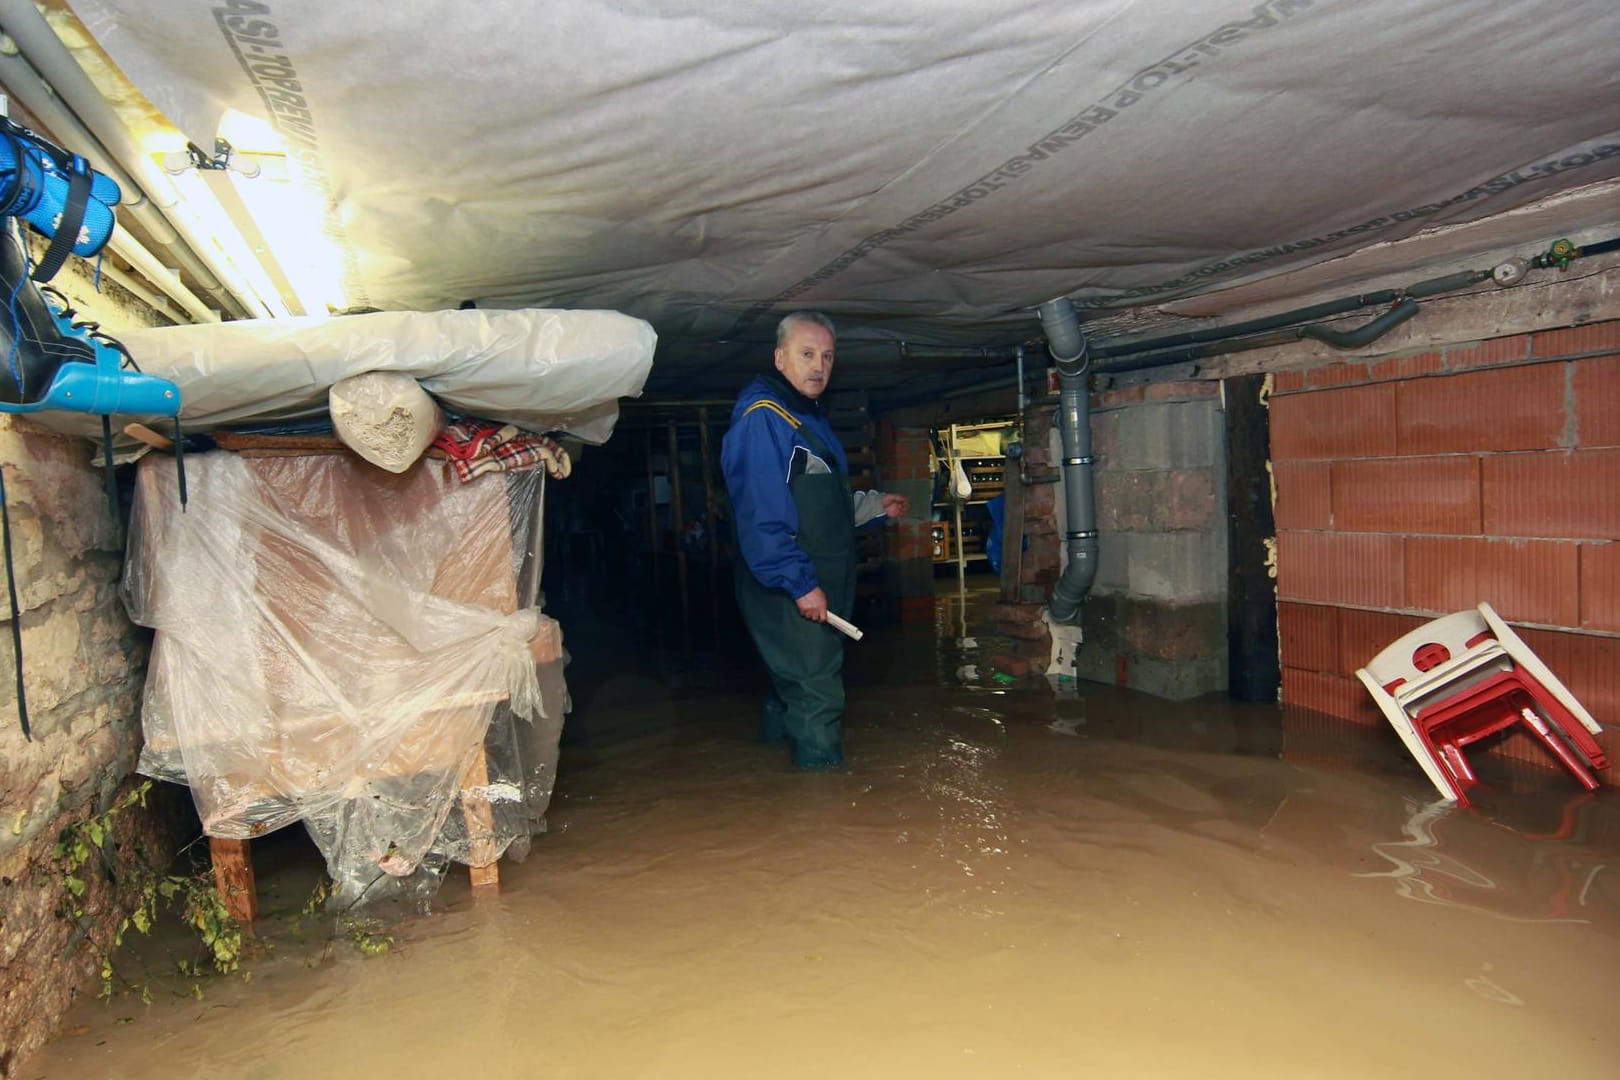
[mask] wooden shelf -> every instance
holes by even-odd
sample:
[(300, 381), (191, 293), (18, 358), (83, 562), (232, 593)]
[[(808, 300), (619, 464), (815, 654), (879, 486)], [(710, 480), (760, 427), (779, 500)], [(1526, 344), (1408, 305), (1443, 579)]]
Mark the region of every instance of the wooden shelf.
[[(962, 453), (963, 444), (982, 451), (996, 444), (994, 439), (972, 440), (961, 437), (980, 432), (999, 432), (1015, 438), (1018, 432), (1017, 420), (1008, 419), (969, 424), (954, 424), (937, 430), (944, 457), (938, 461), (942, 472), (935, 477), (935, 482), (950, 485), (957, 469), (964, 475), (971, 490), (968, 498), (961, 500), (944, 499), (931, 502), (934, 510), (947, 512), (950, 521), (933, 523), (934, 562), (959, 563), (988, 560), (984, 548), (993, 524), (985, 505), (1005, 493), (1009, 471), (1006, 456)], [(955, 536), (959, 523), (962, 536)]]

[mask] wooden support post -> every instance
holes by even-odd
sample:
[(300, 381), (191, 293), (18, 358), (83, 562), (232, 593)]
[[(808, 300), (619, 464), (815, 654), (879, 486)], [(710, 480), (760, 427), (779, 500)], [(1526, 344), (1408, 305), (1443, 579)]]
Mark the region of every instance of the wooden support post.
[(708, 406), (700, 406), (698, 423), (706, 506), (706, 532), (708, 545), (711, 609), (711, 623), (714, 630), (718, 636), (720, 587), (718, 558), (719, 542), (717, 533), (718, 507), (712, 467)]
[(468, 858), (471, 889), (475, 897), (492, 895), (499, 892), (499, 870), (492, 808), (484, 791), (488, 784), (487, 757), (481, 746), (467, 768), (461, 782), (463, 818), (468, 838)]
[(952, 502), (953, 508), (954, 534), (959, 588), (959, 592), (965, 595), (965, 569), (966, 563), (965, 546), (963, 542), (963, 503), (961, 499), (953, 497)]
[(1000, 599), (1005, 603), (1016, 603), (1020, 601), (1022, 557), (1025, 526), (1024, 517), (1025, 485), (1022, 478), (1021, 460), (1007, 457), (1004, 468), (1004, 486), (1003, 519), (1001, 535)]
[(209, 836), (209, 847), (215, 887), (231, 916), (245, 928), (251, 926), (258, 914), (256, 883), (248, 840), (235, 840)]
[(690, 648), (691, 640), (687, 557), (684, 542), (684, 516), (682, 496), (677, 423), (672, 419), (667, 425), (669, 453), (669, 472), (671, 488), (671, 522), (674, 540), (680, 604), (683, 647)]
[(965, 597), (965, 580), (966, 552), (963, 533), (963, 496), (956, 489), (956, 476), (963, 468), (957, 438), (960, 426), (953, 424), (948, 429), (946, 448), (952, 486), (951, 491), (951, 500), (953, 507), (954, 534), (959, 590), (959, 595)]
[(646, 445), (646, 466), (648, 509), (648, 534), (650, 554), (652, 562), (655, 594), (661, 593), (661, 557), (656, 500), (656, 491), (654, 461), (654, 434), (649, 430)]
[(1276, 535), (1271, 497), (1269, 409), (1260, 397), (1266, 377), (1264, 373), (1226, 379), (1223, 384), (1226, 433), (1229, 574), (1228, 579), (1228, 641), (1229, 691), (1237, 701), (1275, 701), (1281, 678), (1278, 644), (1276, 582), (1268, 565), (1267, 541)]

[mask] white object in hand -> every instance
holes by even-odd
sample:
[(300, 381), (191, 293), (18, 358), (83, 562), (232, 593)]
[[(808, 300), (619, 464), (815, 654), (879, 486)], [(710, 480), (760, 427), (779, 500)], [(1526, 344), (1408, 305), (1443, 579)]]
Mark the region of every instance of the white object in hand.
[(864, 636), (862, 631), (844, 619), (829, 610), (826, 617), (827, 623), (857, 642)]

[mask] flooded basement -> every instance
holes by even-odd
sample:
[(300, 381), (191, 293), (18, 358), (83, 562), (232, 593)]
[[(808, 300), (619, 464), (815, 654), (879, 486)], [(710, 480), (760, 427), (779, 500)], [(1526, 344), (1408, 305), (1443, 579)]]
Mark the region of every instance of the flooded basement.
[(791, 771), (781, 748), (754, 742), (757, 694), (743, 667), (700, 681), (644, 673), (602, 683), (591, 705), (600, 732), (617, 709), (629, 736), (568, 745), (546, 833), (523, 864), (504, 864), (501, 896), (474, 903), (459, 867), (440, 891), (434, 915), (406, 921), (383, 956), (312, 941), (288, 929), (310, 882), (261, 864), (265, 950), (247, 962), (253, 979), (213, 978), (203, 997), (82, 1003), (59, 1038), (21, 1068), (27, 1078), (243, 1078), (508, 1076), (547, 1078), (1616, 1076), (1620, 1038), (1608, 1024), (1620, 966), (1620, 807), (1610, 790), (1587, 796), (1554, 772), (1487, 788), (1471, 810), (1438, 805), (1422, 774), (1384, 736), (1225, 701), (1173, 704), (1099, 685), (961, 680), (974, 648), (955, 637), (946, 611), (936, 641), (880, 630), (852, 650), (846, 768), (825, 774)]

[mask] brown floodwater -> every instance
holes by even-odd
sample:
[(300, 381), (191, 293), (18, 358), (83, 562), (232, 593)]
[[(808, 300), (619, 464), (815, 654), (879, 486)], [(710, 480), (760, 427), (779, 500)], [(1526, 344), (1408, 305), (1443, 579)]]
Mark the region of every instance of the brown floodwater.
[(749, 679), (723, 672), (701, 683), (635, 675), (596, 694), (598, 731), (620, 710), (619, 737), (568, 747), (546, 832), (522, 864), (504, 864), (500, 897), (473, 902), (462, 871), (448, 877), (432, 913), (395, 926), (393, 948), (374, 957), (288, 929), (307, 885), (298, 866), (261, 865), (266, 951), (248, 961), (253, 980), (210, 979), (201, 1001), (164, 994), (146, 1008), (130, 998), (80, 1005), (57, 1040), (21, 1068), (27, 1078), (241, 1078), (513, 1076), (542, 1078), (1189, 1077), (1609, 1077), (1620, 1075), (1620, 1038), (1611, 1020), (1620, 979), (1620, 807), (1609, 790), (1588, 796), (1555, 772), (1489, 777), (1474, 809), (1442, 805), (1391, 736), (1222, 700), (1172, 704), (1104, 686), (993, 679), (989, 639), (962, 640), (967, 624), (946, 604), (934, 636), (875, 632), (854, 649), (843, 771), (795, 773), (781, 749), (752, 741), (756, 702)]

